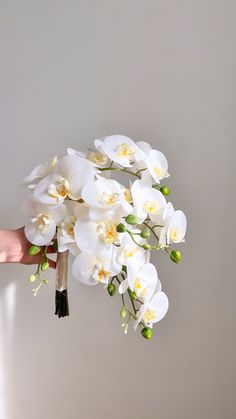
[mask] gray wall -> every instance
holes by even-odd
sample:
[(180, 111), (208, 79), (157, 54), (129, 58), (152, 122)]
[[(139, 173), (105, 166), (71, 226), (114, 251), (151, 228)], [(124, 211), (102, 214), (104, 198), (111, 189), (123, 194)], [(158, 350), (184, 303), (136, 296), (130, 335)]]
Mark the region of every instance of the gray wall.
[(119, 298), (110, 299), (100, 287), (86, 288), (70, 278), (70, 317), (61, 321), (53, 316), (54, 274), (50, 274), (50, 285), (35, 299), (26, 278), (32, 271), (30, 267), (7, 265), (0, 267), (0, 419), (107, 419), (141, 419), (145, 417), (165, 419), (232, 419), (236, 417), (235, 389), (236, 376), (235, 319), (236, 310), (235, 301), (236, 281), (233, 267), (235, 240), (234, 234), (235, 174), (233, 167), (235, 155), (235, 34), (236, 2), (232, 0), (122, 0), (26, 1), (0, 0), (0, 46), (1, 54), (0, 77), (0, 131), (1, 227), (16, 228), (25, 222), (20, 207), (25, 193), (19, 182), (34, 165), (55, 155), (64, 153), (67, 146), (83, 149), (99, 136), (112, 133), (123, 133), (137, 140), (146, 140), (168, 155), (171, 175), (169, 184), (173, 190), (172, 199), (176, 207), (186, 211), (190, 223), (186, 243), (182, 248), (185, 258), (180, 266), (172, 265), (164, 254), (155, 259), (159, 274), (170, 300), (170, 309), (166, 318), (156, 327), (154, 339), (149, 343), (133, 332), (124, 337), (120, 327)]

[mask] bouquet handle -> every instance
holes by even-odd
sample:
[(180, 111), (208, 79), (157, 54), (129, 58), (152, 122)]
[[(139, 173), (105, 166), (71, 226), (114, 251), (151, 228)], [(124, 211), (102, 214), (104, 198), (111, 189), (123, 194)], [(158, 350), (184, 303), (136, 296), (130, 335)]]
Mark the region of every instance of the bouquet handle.
[(66, 251), (57, 253), (56, 281), (55, 302), (55, 316), (56, 314), (59, 318), (62, 317), (69, 316), (69, 309), (67, 289), (68, 266), (68, 250)]

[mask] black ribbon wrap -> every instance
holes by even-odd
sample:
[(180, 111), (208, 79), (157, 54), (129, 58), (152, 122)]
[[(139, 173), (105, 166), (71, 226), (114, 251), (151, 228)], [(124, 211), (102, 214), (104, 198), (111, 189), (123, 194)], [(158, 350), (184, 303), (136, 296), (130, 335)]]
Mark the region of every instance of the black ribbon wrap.
[(55, 315), (56, 315), (60, 318), (62, 317), (69, 316), (69, 308), (67, 288), (68, 268), (68, 251), (64, 251), (66, 252), (58, 252), (57, 256), (56, 279), (55, 303)]

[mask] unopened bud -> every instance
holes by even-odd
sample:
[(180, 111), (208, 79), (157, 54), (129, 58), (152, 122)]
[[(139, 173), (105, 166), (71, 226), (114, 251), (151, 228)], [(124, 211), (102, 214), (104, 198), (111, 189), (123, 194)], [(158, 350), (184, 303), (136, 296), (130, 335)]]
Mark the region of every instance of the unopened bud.
[(110, 284), (112, 283), (108, 284), (107, 290), (110, 296), (114, 296), (116, 292), (116, 288), (115, 284)]
[(120, 233), (124, 233), (126, 230), (126, 228), (124, 224), (122, 223), (121, 223), (117, 225), (116, 230), (116, 231)]
[(131, 299), (131, 300), (135, 300), (137, 297), (136, 293), (134, 292), (136, 291), (131, 291), (129, 288), (128, 292)]
[(126, 222), (131, 225), (135, 225), (139, 223), (139, 219), (133, 214), (129, 214), (125, 219)]
[(166, 196), (170, 195), (171, 191), (169, 187), (165, 186), (161, 186), (160, 189), (161, 193)]
[(34, 245), (32, 245), (28, 250), (29, 255), (33, 256), (36, 255), (41, 251), (41, 247)]
[(146, 250), (150, 250), (151, 249), (151, 245), (149, 243), (145, 243), (143, 246), (143, 249)]
[(125, 308), (123, 307), (120, 311), (120, 316), (121, 318), (125, 318), (127, 313)]
[(181, 261), (182, 257), (182, 256), (181, 252), (177, 250), (173, 250), (172, 252), (171, 250), (170, 257), (170, 258), (173, 262), (178, 263)]
[(149, 238), (151, 234), (149, 229), (148, 228), (144, 228), (140, 234), (141, 237), (144, 238)]
[(153, 334), (153, 330), (151, 328), (145, 327), (144, 327), (141, 332), (142, 336), (146, 339), (149, 340), (151, 339)]
[(29, 281), (31, 283), (32, 283), (36, 280), (36, 276), (32, 274), (31, 276), (30, 274)]
[(47, 261), (43, 261), (40, 266), (42, 271), (47, 271), (45, 270), (49, 269), (49, 262)]

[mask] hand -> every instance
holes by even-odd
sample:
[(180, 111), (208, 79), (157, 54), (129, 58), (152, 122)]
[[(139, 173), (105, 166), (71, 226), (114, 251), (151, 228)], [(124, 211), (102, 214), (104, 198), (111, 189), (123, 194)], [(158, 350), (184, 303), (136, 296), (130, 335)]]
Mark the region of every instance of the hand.
[[(5, 263), (19, 263), (29, 265), (33, 264), (37, 264), (41, 261), (44, 250), (44, 247), (42, 247), (41, 252), (34, 256), (29, 255), (28, 251), (32, 244), (26, 239), (24, 232), (24, 226), (16, 230), (0, 230), (0, 262)], [(54, 269), (56, 268), (56, 262), (48, 258), (49, 266)], [(49, 246), (47, 253), (56, 253), (52, 246)]]

